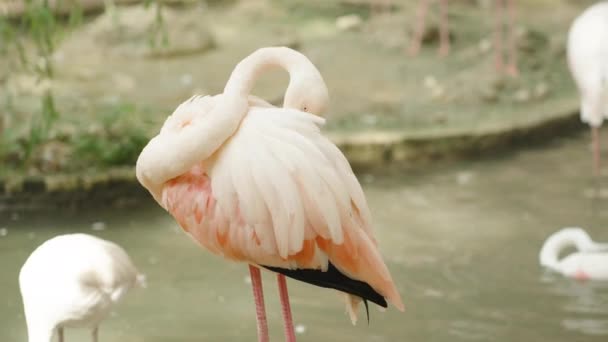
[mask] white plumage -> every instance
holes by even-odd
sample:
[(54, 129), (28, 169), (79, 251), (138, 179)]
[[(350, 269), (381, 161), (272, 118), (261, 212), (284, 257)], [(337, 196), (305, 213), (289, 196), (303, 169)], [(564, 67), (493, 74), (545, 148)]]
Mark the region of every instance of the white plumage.
[(581, 117), (582, 121), (594, 127), (600, 126), (604, 118), (608, 116), (608, 2), (600, 2), (588, 8), (578, 17), (574, 21), (570, 29), (568, 39), (568, 61), (571, 72), (580, 92), (581, 98)]
[[(576, 227), (564, 228), (550, 236), (543, 245), (539, 257), (541, 265), (570, 278), (604, 280), (608, 280), (608, 243), (595, 243), (583, 229)], [(568, 247), (575, 247), (578, 251), (559, 259), (559, 254)]]
[(29, 342), (50, 342), (56, 330), (61, 341), (63, 337), (63, 327), (87, 327), (92, 329), (93, 341), (97, 341), (97, 329), (99, 324), (111, 310), (112, 306), (122, 299), (129, 289), (137, 285), (145, 287), (145, 277), (138, 272), (126, 252), (119, 246), (111, 242), (86, 234), (69, 234), (55, 237), (43, 243), (27, 259), (20, 272), (19, 281), (28, 329)]
[[(268, 341), (260, 272), (256, 265), (276, 268), (287, 341), (295, 341), (285, 275), (319, 286), (334, 288), (347, 294), (349, 313), (354, 322), (360, 298), (374, 297), (379, 305), (386, 306), (387, 300), (403, 311), (403, 304), (373, 237), (370, 214), (362, 189), (343, 154), (319, 130), (325, 119), (318, 117), (329, 104), (328, 92), (320, 73), (307, 57), (297, 51), (283, 47), (270, 47), (257, 50), (235, 66), (222, 94), (202, 97), (196, 96), (181, 104), (166, 121), (158, 136), (151, 139), (138, 158), (136, 169), (137, 178), (150, 192), (158, 203), (169, 212), (189, 235), (212, 252), (231, 260), (248, 263), (252, 281), (260, 341)], [(289, 72), (290, 80), (285, 94), (283, 108), (276, 108), (250, 95), (256, 80), (264, 71), (280, 66)], [(329, 279), (322, 281), (309, 275), (322, 278), (330, 274), (365, 283), (363, 291)]]

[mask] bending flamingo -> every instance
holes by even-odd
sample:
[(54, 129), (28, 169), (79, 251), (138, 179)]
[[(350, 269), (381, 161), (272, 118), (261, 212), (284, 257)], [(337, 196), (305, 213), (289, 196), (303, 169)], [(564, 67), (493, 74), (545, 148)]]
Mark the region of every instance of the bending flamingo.
[(86, 234), (69, 234), (55, 237), (43, 243), (31, 254), (22, 267), (19, 276), (19, 281), (28, 331), (29, 342), (51, 342), (56, 331), (60, 342), (64, 341), (64, 327), (87, 327), (92, 329), (92, 341), (97, 342), (99, 324), (107, 315), (115, 304), (121, 300), (132, 287), (137, 286), (145, 287), (145, 277), (138, 272), (126, 252), (119, 246), (111, 242)]
[[(328, 103), (327, 89), (319, 72), (303, 54), (287, 48), (264, 48), (256, 51), (236, 66), (222, 94), (215, 96), (195, 97), (181, 104), (166, 121), (158, 135), (144, 148), (137, 162), (137, 177), (161, 206), (171, 213), (181, 226), (193, 239), (213, 253), (231, 260), (248, 263), (252, 279), (260, 342), (268, 340), (259, 266), (277, 272), (287, 341), (295, 341), (284, 275), (319, 286), (333, 288), (345, 293), (347, 308), (354, 323), (361, 298), (385, 307), (387, 300), (403, 311), (401, 299), (378, 250), (373, 234), (370, 214), (363, 192), (346, 159), (335, 145), (319, 132), (324, 119), (309, 113), (320, 114)], [(277, 66), (286, 69), (291, 76), (282, 108), (277, 108), (249, 95), (258, 76), (268, 68)]]
[(590, 125), (592, 133), (593, 159), (593, 169), (595, 175), (599, 175), (600, 167), (600, 149), (599, 128), (603, 122), (604, 118), (608, 116), (608, 2), (600, 2), (590, 7), (574, 20), (569, 32), (567, 50), (569, 68), (576, 83), (581, 97), (581, 104), (580, 113), (582, 121)]
[[(608, 243), (595, 243), (583, 229), (577, 227), (573, 228), (564, 228), (550, 236), (544, 243), (539, 256), (540, 264), (567, 277), (575, 278), (583, 280), (587, 279), (608, 280)], [(560, 252), (571, 246), (576, 247), (578, 251), (567, 256), (560, 260), (558, 258)]]

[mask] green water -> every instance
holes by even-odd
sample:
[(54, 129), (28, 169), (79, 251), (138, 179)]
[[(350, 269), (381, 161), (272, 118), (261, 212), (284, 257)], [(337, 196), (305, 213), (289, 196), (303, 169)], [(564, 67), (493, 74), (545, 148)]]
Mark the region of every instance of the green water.
[[(298, 336), (298, 341), (606, 341), (608, 337), (608, 285), (592, 282), (582, 283), (546, 273), (538, 267), (537, 255), (544, 238), (562, 226), (581, 225), (596, 239), (608, 241), (608, 200), (601, 196), (593, 200), (590, 194), (595, 185), (604, 189), (608, 184), (592, 181), (587, 135), (557, 140), (543, 147), (497, 156), (491, 160), (443, 164), (416, 170), (390, 170), (360, 175), (373, 213), (379, 242), (406, 305), (406, 313), (401, 313), (392, 308), (383, 313), (372, 307), (370, 325), (363, 320), (356, 328), (351, 325), (340, 298), (335, 292), (289, 281), (295, 323), (306, 328)], [(133, 291), (101, 326), (100, 341), (145, 342), (171, 341), (255, 341), (254, 308), (245, 265), (228, 263), (200, 249), (180, 231), (166, 213), (151, 203), (140, 208), (120, 211), (95, 209), (74, 213), (39, 213), (1, 214), (0, 225), (8, 233), (0, 238), (0, 342), (26, 341), (26, 331), (17, 284), (18, 271), (28, 254), (43, 241), (57, 234), (80, 231), (88, 232), (121, 244), (148, 278), (149, 288)], [(282, 341), (282, 326), (274, 277), (266, 273), (264, 280), (272, 341)], [(66, 341), (88, 341), (86, 330), (67, 330)], [(92, 224), (98, 221), (105, 222), (105, 230), (93, 231)]]

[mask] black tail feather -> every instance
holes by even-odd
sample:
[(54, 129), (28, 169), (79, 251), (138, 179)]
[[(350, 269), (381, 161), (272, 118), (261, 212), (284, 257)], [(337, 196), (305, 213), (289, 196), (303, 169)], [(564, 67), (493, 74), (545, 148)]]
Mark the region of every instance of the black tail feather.
[(376, 291), (368, 284), (364, 282), (350, 278), (342, 273), (333, 265), (329, 262), (327, 271), (307, 269), (293, 269), (295, 270), (260, 265), (263, 267), (274, 272), (282, 274), (293, 279), (321, 287), (335, 289), (362, 298), (365, 304), (368, 323), (369, 325), (369, 310), (367, 300), (368, 300), (386, 309), (387, 305), (385, 298)]

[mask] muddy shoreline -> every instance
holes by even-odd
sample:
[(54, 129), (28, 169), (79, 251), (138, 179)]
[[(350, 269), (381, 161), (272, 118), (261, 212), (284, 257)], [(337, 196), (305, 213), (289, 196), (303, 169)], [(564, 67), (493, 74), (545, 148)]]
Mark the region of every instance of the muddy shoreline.
[[(581, 132), (587, 127), (581, 123), (577, 112), (569, 111), (552, 119), (526, 126), (477, 134), (457, 134), (438, 137), (413, 137), (387, 132), (371, 131), (339, 136), (329, 134), (350, 161), (355, 172), (372, 172), (389, 167), (416, 169), (424, 168), (435, 162), (492, 157), (513, 150), (541, 145), (557, 138)], [(123, 208), (137, 206), (151, 201), (149, 194), (136, 180), (133, 168), (124, 167), (109, 170), (99, 173), (69, 174), (46, 176), (25, 177), (9, 180), (0, 180), (0, 212), (63, 209), (73, 210), (98, 206)]]

